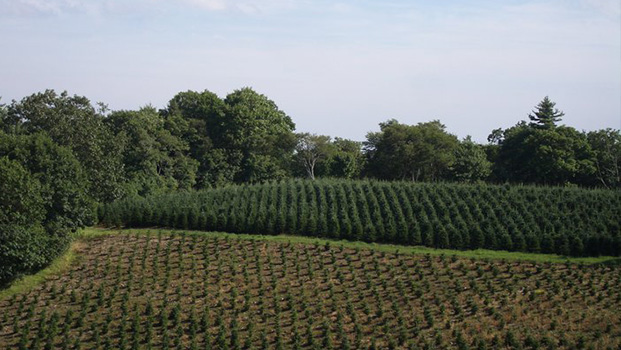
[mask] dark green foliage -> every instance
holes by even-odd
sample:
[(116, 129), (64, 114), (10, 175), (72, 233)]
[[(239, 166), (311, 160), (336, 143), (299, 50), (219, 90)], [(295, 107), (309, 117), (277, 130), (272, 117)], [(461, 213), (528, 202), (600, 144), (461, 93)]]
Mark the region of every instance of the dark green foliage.
[(500, 181), (507, 181), (515, 183), (528, 183), (546, 185), (560, 185), (575, 184), (592, 186), (599, 185), (595, 182), (597, 167), (596, 160), (586, 135), (571, 127), (563, 126), (545, 128), (533, 127), (521, 123), (504, 131), (504, 137), (497, 146), (493, 169), (493, 177)]
[(587, 133), (587, 139), (593, 153), (596, 170), (594, 178), (590, 185), (598, 186), (602, 186), (606, 188), (621, 188), (621, 130), (606, 129), (594, 131)]
[(454, 153), (459, 143), (456, 137), (445, 131), (445, 126), (437, 120), (429, 122), (412, 125), (401, 124), (394, 119), (380, 124), (381, 131), (368, 133), (365, 148), (367, 152), (368, 162), (367, 171), (378, 178), (391, 180), (436, 181), (443, 178), (448, 174), (455, 157)]
[(529, 114), (529, 118), (531, 121), (530, 126), (546, 129), (555, 127), (555, 125), (564, 115), (564, 113), (555, 108), (556, 103), (551, 101), (548, 96), (545, 96), (543, 100), (535, 107), (537, 109), (532, 112), (534, 114)]
[[(120, 156), (125, 167), (125, 189), (126, 195), (145, 195), (161, 193), (179, 189), (189, 189), (196, 183), (197, 161), (189, 157), (186, 153), (189, 149), (188, 144), (181, 138), (173, 134), (177, 129), (170, 125), (165, 125), (165, 119), (152, 107), (148, 106), (136, 111), (117, 111), (110, 114), (105, 120), (105, 125), (116, 135), (122, 151)], [(173, 130), (167, 130), (166, 126)]]
[[(235, 176), (235, 180), (239, 182), (259, 182), (274, 179), (284, 178), (287, 174), (286, 161), (292, 153), (296, 140), (293, 132), (295, 125), (289, 116), (279, 109), (277, 105), (265, 95), (260, 94), (249, 88), (243, 88), (228, 94), (224, 100), (227, 107), (225, 118), (219, 119), (219, 127), (222, 132), (218, 135), (214, 133), (214, 143), (226, 148), (239, 155), (239, 163), (240, 171)], [(229, 156), (228, 163), (230, 164), (233, 159)]]
[(0, 158), (0, 285), (14, 278), (19, 274), (31, 271), (45, 264), (49, 258), (45, 251), (46, 243), (48, 236), (43, 229), (42, 222), (45, 215), (40, 183), (16, 161), (12, 161), (7, 158)]
[[(55, 145), (66, 147), (79, 162), (81, 167), (84, 171), (84, 177), (77, 184), (83, 181), (86, 185), (82, 192), (94, 200), (108, 202), (123, 196), (123, 164), (120, 156), (122, 145), (121, 138), (114, 133), (104, 125), (104, 117), (102, 108), (95, 108), (86, 97), (74, 95), (70, 96), (66, 91), (58, 94), (53, 90), (47, 90), (24, 98), (20, 101), (15, 101), (9, 106), (8, 113), (11, 134), (31, 135), (44, 134), (52, 140)], [(54, 166), (57, 160), (51, 159), (49, 166)], [(56, 172), (53, 176), (60, 176)]]
[(452, 178), (458, 181), (469, 182), (483, 181), (490, 175), (492, 163), (489, 161), (482, 145), (477, 144), (471, 140), (470, 136), (468, 136), (460, 143), (455, 152), (455, 160), (451, 167)]
[(74, 230), (92, 222), (92, 218), (94, 206), (86, 193), (88, 183), (79, 163), (69, 150), (56, 144), (48, 137), (42, 134), (37, 134), (26, 136), (5, 135), (0, 133), (0, 157), (6, 157), (17, 162), (33, 176), (40, 183), (45, 213), (43, 225), (50, 234), (62, 234), (66, 229)]
[(4, 135), (0, 133), (0, 285), (23, 273), (30, 272), (42, 267), (63, 251), (67, 244), (69, 231), (82, 226), (91, 220), (92, 205), (85, 195), (86, 183), (79, 164), (68, 150), (56, 145), (48, 138), (40, 134), (29, 136)]
[[(226, 231), (240, 233), (278, 234), (283, 233), (375, 242), (418, 244), (439, 248), (470, 249), (483, 248), (505, 250), (552, 253), (567, 255), (621, 255), (621, 240), (618, 219), (621, 215), (621, 197), (618, 192), (569, 188), (451, 184), (428, 184), (404, 182), (383, 182), (340, 180), (290, 180), (251, 186), (233, 186), (225, 188), (121, 201), (105, 206), (103, 222), (108, 223), (118, 219), (123, 225), (140, 227), (150, 224), (134, 216), (135, 208), (153, 207), (153, 212), (160, 212), (160, 218), (186, 217), (185, 213), (198, 212), (217, 219), (206, 223), (202, 230)], [(187, 220), (163, 220), (161, 226), (185, 227)], [(248, 208), (248, 215), (240, 215), (240, 208)], [(569, 208), (580, 215), (566, 216)]]

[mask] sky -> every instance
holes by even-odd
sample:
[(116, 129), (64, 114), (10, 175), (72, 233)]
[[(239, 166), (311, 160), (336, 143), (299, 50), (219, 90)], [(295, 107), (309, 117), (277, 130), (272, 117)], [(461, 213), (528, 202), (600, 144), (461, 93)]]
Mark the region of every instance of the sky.
[(297, 131), (330, 135), (363, 141), (367, 132), (379, 130), (379, 123), (393, 118), (408, 125), (438, 119), (459, 139), (468, 135), (483, 143), (492, 129), (509, 127), (524, 119), (546, 95), (566, 114), (562, 123), (582, 130), (621, 129), (621, 0), (474, 0), (470, 1), (372, 0), (317, 1), (303, 0), (0, 0), (0, 102), (7, 103), (49, 88), (84, 96), (95, 102), (105, 102), (111, 110), (136, 109), (149, 104), (162, 109), (177, 92), (209, 90), (223, 97), (239, 88), (250, 87), (270, 98), (295, 121)]

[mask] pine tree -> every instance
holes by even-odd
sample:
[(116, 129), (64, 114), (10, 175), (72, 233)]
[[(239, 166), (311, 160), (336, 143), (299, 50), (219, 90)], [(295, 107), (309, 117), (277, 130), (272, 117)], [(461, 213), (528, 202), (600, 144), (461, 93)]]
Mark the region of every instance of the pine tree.
[(298, 182), (296, 185), (295, 192), (297, 192), (297, 216), (296, 220), (297, 224), (295, 233), (302, 235), (305, 235), (309, 233), (308, 223), (307, 220), (309, 216), (308, 209), (309, 211), (309, 202), (307, 199), (307, 190), (306, 186), (304, 182)]
[(556, 252), (555, 247), (554, 240), (551, 233), (546, 233), (543, 234), (543, 235), (540, 246), (541, 246), (541, 251), (544, 253), (554, 253)]
[(529, 118), (531, 121), (530, 126), (536, 128), (547, 129), (554, 128), (557, 122), (561, 120), (564, 115), (564, 113), (555, 108), (556, 103), (552, 102), (546, 95), (543, 100), (535, 107), (537, 109), (532, 111), (533, 114), (529, 114)]
[(322, 188), (325, 189), (324, 193), (325, 205), (324, 207), (326, 211), (326, 233), (328, 237), (335, 238), (340, 238), (341, 222), (339, 219), (339, 213), (337, 200), (335, 191), (333, 186), (324, 182)]
[(448, 231), (449, 242), (449, 246), (453, 249), (461, 249), (464, 247), (463, 238), (459, 230), (449, 223), (446, 227), (447, 233)]
[(319, 231), (318, 223), (319, 211), (317, 203), (316, 195), (313, 184), (307, 183), (307, 188), (308, 210), (306, 210), (307, 218), (306, 233), (311, 236), (318, 236), (322, 233), (317, 231)]
[(188, 228), (191, 229), (195, 230), (200, 229), (199, 224), (199, 216), (198, 209), (194, 206), (193, 206), (188, 210), (187, 215), (188, 224), (189, 224)]
[(352, 204), (348, 202), (346, 194), (342, 183), (336, 183), (333, 185), (335, 192), (336, 197), (335, 200), (336, 201), (335, 205), (338, 211), (338, 221), (340, 224), (340, 237), (346, 239), (351, 239), (353, 227), (352, 225), (352, 221), (348, 212), (348, 208)]
[(371, 222), (371, 226), (373, 226), (375, 231), (372, 237), (370, 231), (368, 234), (370, 242), (375, 241), (384, 241), (385, 234), (384, 219), (381, 212), (380, 205), (376, 196), (372, 188), (371, 184), (367, 183), (365, 187), (366, 194), (369, 205), (370, 218)]
[(286, 232), (287, 224), (287, 217), (288, 209), (286, 189), (284, 183), (282, 183), (277, 185), (273, 185), (277, 191), (276, 206), (275, 229), (275, 234), (289, 233)]
[(347, 239), (352, 240), (359, 240), (363, 231), (362, 223), (360, 216), (360, 210), (358, 207), (358, 202), (352, 187), (351, 181), (346, 183), (342, 183), (338, 186), (339, 194), (342, 198), (340, 200), (344, 203), (346, 203), (346, 214), (349, 219), (349, 227), (344, 227), (344, 231), (350, 230), (349, 234)]
[(509, 251), (513, 248), (513, 243), (511, 237), (507, 231), (504, 228), (499, 232), (498, 237), (498, 243), (497, 247), (502, 250), (506, 250)]
[(226, 338), (227, 334), (225, 325), (222, 322), (218, 330), (217, 339), (216, 339), (218, 346), (219, 349), (224, 350), (228, 350), (229, 349), (227, 340)]
[(200, 230), (207, 230), (208, 220), (206, 213), (203, 211), (202, 211), (198, 213), (198, 220), (197, 229)]
[(158, 213), (159, 213), (158, 220), (159, 226), (164, 227), (168, 227), (169, 225), (169, 217), (170, 213), (169, 212), (169, 208), (165, 204), (161, 206), (160, 207)]
[(434, 226), (435, 226), (435, 231), (434, 244), (436, 248), (448, 248), (450, 245), (449, 237), (448, 233), (444, 227), (442, 227), (440, 223), (436, 222)]
[(318, 217), (317, 220), (317, 232), (319, 237), (326, 237), (329, 231), (328, 220), (329, 209), (325, 192), (326, 188), (319, 183), (313, 182), (313, 186), (316, 192), (317, 196)]
[(525, 235), (527, 250), (529, 252), (537, 253), (541, 251), (540, 240), (538, 236), (531, 230), (527, 230), (525, 234), (523, 235)]
[(322, 348), (326, 350), (330, 350), (334, 348), (333, 347), (331, 337), (331, 332), (329, 326), (324, 321), (324, 330), (322, 344)]
[(560, 255), (567, 256), (570, 254), (571, 250), (569, 239), (566, 234), (557, 234), (555, 238), (555, 245), (554, 243), (555, 249), (555, 253)]
[(235, 318), (231, 321), (230, 327), (231, 333), (230, 339), (231, 343), (231, 348), (234, 349), (239, 349), (240, 347), (239, 331), (237, 321)]
[(574, 235), (571, 239), (571, 255), (574, 256), (582, 256), (584, 252), (584, 247), (583, 240), (579, 237)]
[(267, 233), (265, 231), (267, 220), (268, 213), (267, 211), (266, 200), (259, 200), (257, 206), (257, 214), (254, 218), (254, 220), (252, 223), (252, 228), (251, 232), (256, 234)]
[(455, 342), (458, 348), (458, 350), (469, 350), (469, 346), (465, 339), (460, 331), (457, 331), (456, 334), (456, 338)]
[(521, 231), (517, 231), (512, 239), (513, 243), (513, 250), (515, 251), (519, 251), (523, 252), (527, 251), (527, 245), (526, 240), (524, 235)]
[(45, 350), (50, 350), (54, 348), (54, 340), (58, 332), (58, 323), (60, 318), (59, 314), (55, 311), (50, 318), (49, 323), (48, 321), (46, 343), (44, 347)]
[(286, 186), (286, 193), (284, 206), (284, 210), (286, 210), (287, 216), (285, 227), (284, 231), (288, 234), (294, 234), (298, 233), (298, 219), (297, 215), (298, 211), (298, 197), (299, 193), (296, 190), (296, 185), (294, 181), (289, 181)]

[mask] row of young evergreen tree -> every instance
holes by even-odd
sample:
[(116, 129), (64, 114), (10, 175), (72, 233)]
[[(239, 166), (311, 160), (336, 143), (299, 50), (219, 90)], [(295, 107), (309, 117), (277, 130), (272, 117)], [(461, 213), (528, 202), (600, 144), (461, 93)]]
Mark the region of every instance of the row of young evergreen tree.
[(121, 200), (101, 207), (99, 215), (104, 225), (111, 226), (140, 227), (167, 227), (185, 229), (263, 234), (288, 234), (308, 236), (458, 249), (485, 249), (551, 253), (574, 256), (621, 255), (621, 195), (615, 191), (506, 185), (425, 183), (324, 179), (315, 181), (301, 180), (290, 180), (253, 185), (238, 185), (209, 190)]

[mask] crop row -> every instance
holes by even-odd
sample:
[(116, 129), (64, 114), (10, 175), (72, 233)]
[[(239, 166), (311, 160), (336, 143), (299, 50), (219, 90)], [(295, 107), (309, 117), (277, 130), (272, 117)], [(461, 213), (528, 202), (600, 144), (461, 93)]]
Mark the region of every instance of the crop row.
[(232, 186), (224, 188), (143, 198), (132, 198), (106, 205), (99, 213), (103, 223), (112, 226), (141, 227), (165, 227), (237, 233), (287, 234), (427, 246), (440, 248), (469, 249), (483, 248), (500, 250), (553, 253), (576, 256), (610, 255), (617, 256), (621, 254), (621, 193), (616, 191), (520, 186), (510, 186), (331, 180), (310, 181), (291, 180), (282, 182), (254, 185)]
[(407, 349), (525, 349), (616, 348), (621, 345), (618, 311), (621, 301), (619, 268), (474, 260), (443, 256), (439, 257), (386, 253), (321, 244), (305, 245), (160, 233), (147, 235), (120, 234), (88, 240), (80, 254), (84, 257), (65, 274), (49, 280), (39, 288), (0, 302), (3, 315), (0, 321), (0, 348), (33, 349)]

